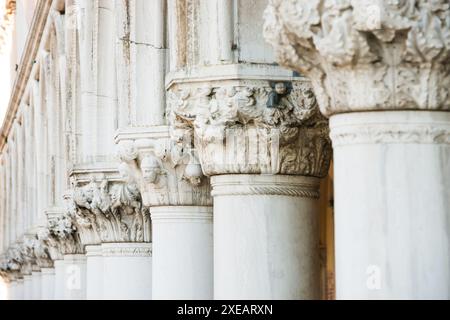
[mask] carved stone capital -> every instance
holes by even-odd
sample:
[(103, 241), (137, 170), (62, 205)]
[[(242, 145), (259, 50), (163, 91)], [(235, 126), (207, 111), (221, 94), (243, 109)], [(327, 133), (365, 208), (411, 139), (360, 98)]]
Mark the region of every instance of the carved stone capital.
[(59, 239), (55, 234), (50, 231), (49, 227), (39, 229), (37, 234), (38, 240), (42, 242), (44, 247), (45, 247), (49, 256), (52, 261), (61, 260), (63, 259), (63, 254), (61, 250), (61, 244)]
[(322, 177), (326, 175), (331, 157), (331, 147), (328, 135), (328, 122), (320, 113), (315, 98), (308, 81), (230, 80), (218, 80), (203, 82), (173, 82), (169, 88), (167, 97), (169, 121), (173, 129), (171, 135), (174, 141), (186, 141), (184, 149), (189, 148), (189, 134), (193, 137), (195, 149), (205, 175), (210, 176), (226, 174), (283, 174)]
[(50, 254), (48, 242), (47, 240), (42, 238), (42, 236), (43, 232), (39, 230), (38, 233), (31, 238), (31, 243), (34, 253), (36, 259), (36, 263), (40, 269), (45, 268), (52, 268), (53, 266), (53, 262), (52, 258)]
[(322, 1), (316, 0), (271, 0), (265, 12), (264, 34), (266, 39), (275, 49), (280, 63), (305, 75), (311, 79), (322, 113), (328, 116), (338, 113), (357, 111), (388, 110), (450, 110), (450, 63), (450, 5), (447, 0), (375, 0), (345, 0), (341, 1), (329, 0)]
[(36, 272), (40, 270), (39, 266), (38, 266), (36, 257), (34, 249), (35, 241), (36, 240), (35, 235), (26, 234), (23, 237), (21, 242), (19, 246), (20, 253), (23, 259), (22, 267), (20, 272), (25, 275), (29, 275), (33, 272)]
[(83, 185), (78, 185), (78, 182), (73, 181), (72, 189), (67, 192), (64, 197), (66, 202), (67, 210), (66, 214), (71, 220), (83, 245), (95, 245), (104, 242), (149, 242), (151, 239), (150, 233), (151, 229), (148, 209), (143, 206), (140, 192), (136, 184), (129, 181), (124, 182), (120, 181), (109, 181), (103, 176), (97, 181), (93, 175), (91, 181)]
[(58, 260), (62, 259), (62, 255), (79, 254), (83, 254), (83, 247), (79, 235), (76, 231), (76, 227), (71, 216), (64, 214), (59, 215), (48, 217), (48, 236), (49, 252), (54, 260)]
[(21, 272), (22, 268), (22, 265), (24, 261), (21, 253), (19, 249), (15, 246), (9, 249), (0, 259), (0, 276), (8, 281), (13, 281), (18, 279), (23, 276)]
[(144, 206), (178, 206), (182, 205), (187, 206), (193, 205), (198, 206), (205, 206), (212, 205), (212, 200), (210, 196), (210, 190), (209, 179), (203, 174), (201, 166), (190, 148), (183, 148), (182, 144), (170, 140), (169, 126), (157, 126), (141, 131), (120, 132), (117, 136), (116, 141), (118, 145), (119, 156), (122, 162), (119, 169), (122, 174), (137, 183), (141, 191)]

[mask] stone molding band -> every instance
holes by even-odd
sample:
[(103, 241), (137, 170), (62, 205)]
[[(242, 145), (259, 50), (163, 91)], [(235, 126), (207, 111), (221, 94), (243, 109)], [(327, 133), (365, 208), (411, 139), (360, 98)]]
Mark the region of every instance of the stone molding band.
[(110, 244), (102, 244), (102, 256), (105, 257), (152, 257), (152, 244), (148, 243), (112, 243)]
[(319, 179), (310, 177), (300, 176), (274, 175), (225, 175), (221, 176), (215, 176), (211, 178), (212, 192), (212, 196), (237, 196), (260, 195), (269, 195), (286, 196), (308, 198), (318, 199), (320, 195), (319, 189), (320, 185)]
[(87, 245), (86, 247), (85, 245), (86, 257), (97, 257), (102, 255), (102, 249), (101, 245)]
[(213, 218), (213, 210), (212, 206), (162, 206), (158, 207), (152, 207), (150, 211), (152, 223), (170, 223), (174, 222), (179, 223), (185, 222), (188, 223), (196, 222), (200, 223), (202, 222), (211, 223)]
[(55, 274), (55, 269), (53, 268), (42, 268), (41, 271), (42, 275), (51, 275)]
[(359, 144), (450, 144), (450, 112), (422, 111), (381, 111), (379, 112), (371, 112), (340, 114), (335, 116), (330, 119), (331, 138), (334, 147)]

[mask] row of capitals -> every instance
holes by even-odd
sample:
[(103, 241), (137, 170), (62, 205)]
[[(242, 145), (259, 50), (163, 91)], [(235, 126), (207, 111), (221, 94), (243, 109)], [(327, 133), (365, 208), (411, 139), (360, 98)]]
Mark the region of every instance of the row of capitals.
[(167, 98), (167, 115), (168, 125), (150, 128), (140, 132), (124, 130), (118, 133), (116, 138), (121, 162), (120, 171), (139, 186), (145, 206), (188, 205), (212, 205), (209, 178), (216, 175), (235, 174), (299, 175), (320, 178), (326, 176), (331, 158), (331, 145), (328, 128), (328, 121), (320, 113), (316, 100), (309, 83), (303, 79), (287, 81), (249, 80), (231, 80), (223, 80), (199, 82), (173, 82), (168, 89)]
[[(222, 80), (218, 81), (180, 83), (174, 82), (168, 90), (168, 125), (139, 129), (121, 130), (116, 137), (119, 157), (118, 176), (72, 173), (71, 188), (64, 194), (65, 209), (57, 214), (48, 214), (48, 226), (31, 236), (25, 236), (22, 241), (8, 250), (0, 267), (1, 272), (12, 278), (31, 273), (35, 269), (51, 267), (54, 261), (62, 259), (65, 254), (83, 254), (86, 245), (109, 243), (151, 242), (151, 230), (150, 207), (155, 206), (188, 205), (212, 206), (210, 177), (215, 175), (236, 174), (298, 175), (319, 178), (326, 175), (331, 157), (331, 146), (328, 129), (328, 121), (320, 114), (316, 100), (308, 82), (304, 80), (280, 81), (256, 80)], [(314, 194), (309, 191), (294, 193), (307, 195)]]

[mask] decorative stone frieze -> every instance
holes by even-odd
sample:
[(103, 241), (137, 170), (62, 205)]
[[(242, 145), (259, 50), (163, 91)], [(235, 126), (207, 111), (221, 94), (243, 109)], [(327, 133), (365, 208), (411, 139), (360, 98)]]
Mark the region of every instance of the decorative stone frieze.
[(151, 229), (148, 208), (143, 206), (140, 193), (138, 187), (127, 178), (126, 182), (109, 181), (105, 177), (101, 177), (99, 182), (93, 176), (89, 183), (79, 186), (77, 181), (73, 180), (72, 189), (67, 192), (64, 197), (67, 207), (67, 216), (73, 223), (83, 245), (92, 245), (99, 244), (103, 242), (149, 242)]
[(320, 113), (313, 93), (308, 81), (276, 82), (265, 80), (223, 80), (215, 81), (183, 83), (173, 83), (168, 90), (168, 116), (172, 127), (171, 136), (173, 141), (184, 149), (189, 149), (191, 141), (188, 137), (192, 136), (204, 174), (208, 176), (226, 174), (282, 174), (321, 177), (326, 175), (331, 155), (327, 121)]
[(182, 144), (172, 143), (168, 126), (156, 126), (147, 129), (143, 132), (120, 132), (116, 138), (119, 156), (121, 160), (120, 171), (137, 183), (141, 190), (144, 206), (167, 206), (171, 205), (184, 206), (194, 205), (199, 206), (205, 206), (212, 205), (212, 200), (210, 196), (210, 189), (209, 180), (203, 173), (200, 165), (192, 152), (191, 148), (183, 148)]
[(354, 111), (391, 110), (450, 110), (450, 66), (448, 62), (450, 57), (450, 4), (445, 0), (403, 0), (399, 1), (381, 0), (346, 0), (337, 2), (333, 0), (297, 0), (291, 1), (271, 0), (265, 12), (265, 21), (264, 32), (266, 40), (275, 48), (279, 62), (283, 65), (298, 71), (310, 78), (322, 112), (328, 116), (333, 114)]

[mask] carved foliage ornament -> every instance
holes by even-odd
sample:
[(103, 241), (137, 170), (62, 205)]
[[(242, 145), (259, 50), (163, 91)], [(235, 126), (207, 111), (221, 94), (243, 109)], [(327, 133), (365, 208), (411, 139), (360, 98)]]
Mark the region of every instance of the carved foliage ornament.
[(184, 149), (182, 145), (170, 142), (169, 127), (164, 127), (162, 134), (155, 137), (151, 137), (151, 132), (147, 138), (126, 139), (119, 142), (119, 156), (122, 162), (119, 169), (123, 176), (126, 176), (137, 183), (142, 195), (144, 206), (192, 205), (211, 205), (210, 190), (208, 178), (204, 176), (200, 165), (188, 148)]
[(19, 277), (21, 273), (22, 266), (24, 262), (24, 260), (20, 250), (16, 246), (8, 249), (6, 253), (0, 260), (0, 276), (5, 279), (9, 280), (13, 280)]
[(21, 244), (19, 247), (20, 253), (23, 259), (23, 261), (21, 271), (22, 274), (31, 274), (32, 271), (37, 271), (38, 268), (34, 251), (34, 240), (32, 236), (28, 235), (27, 235), (25, 236), (24, 236)]
[(93, 177), (90, 182), (82, 186), (78, 186), (75, 182), (72, 189), (64, 196), (67, 207), (67, 218), (71, 219), (83, 245), (94, 244), (98, 244), (102, 242), (150, 242), (150, 221), (148, 209), (143, 207), (140, 193), (136, 184), (118, 182), (114, 184), (103, 178), (99, 184)]
[(46, 242), (42, 239), (35, 235), (28, 234), (23, 237), (20, 243), (17, 244), (9, 249), (6, 256), (1, 263), (0, 269), (16, 278), (21, 274), (28, 275), (33, 271), (38, 271), (42, 268), (50, 268), (54, 265)]
[(264, 34), (266, 39), (275, 49), (280, 63), (306, 75), (311, 79), (322, 113), (329, 115), (342, 112), (368, 110), (391, 109), (417, 109), (450, 110), (450, 4), (446, 0), (291, 0), (271, 0), (265, 12)]
[(41, 255), (43, 257), (40, 259), (45, 259), (46, 254), (52, 261), (57, 260), (63, 260), (62, 245), (62, 241), (55, 233), (50, 231), (49, 227), (45, 228), (40, 228), (37, 234), (37, 238), (41, 244), (42, 248), (39, 248), (38, 251), (41, 251), (43, 248), (43, 252), (38, 253), (37, 255)]
[(56, 255), (59, 251), (62, 255), (71, 254), (83, 254), (83, 249), (79, 235), (76, 231), (76, 227), (71, 217), (67, 215), (59, 215), (61, 216), (53, 217), (48, 219), (48, 236), (47, 240), (50, 248)]
[[(226, 81), (215, 84), (177, 84), (170, 88), (168, 95), (169, 113), (169, 121), (172, 126), (172, 138), (179, 142), (181, 137), (194, 136), (194, 144), (205, 175), (212, 175), (240, 173), (249, 174), (293, 174), (322, 177), (326, 175), (331, 154), (327, 121), (320, 115), (314, 95), (308, 83), (303, 81), (297, 81), (291, 84), (280, 82), (271, 84), (269, 81), (251, 80), (247, 81)], [(186, 144), (183, 148), (190, 148)]]

